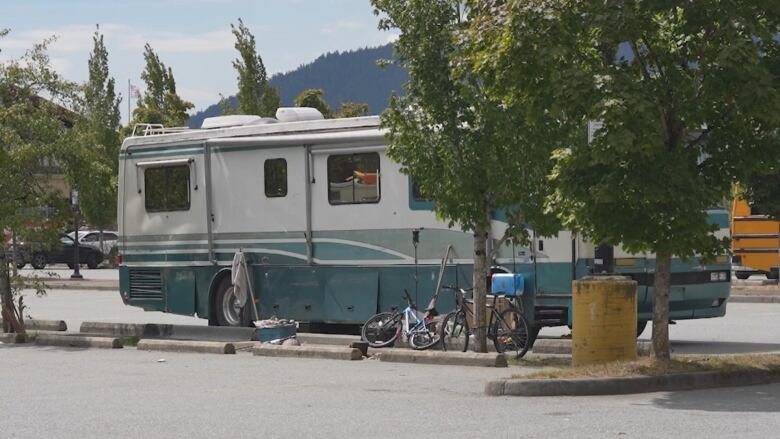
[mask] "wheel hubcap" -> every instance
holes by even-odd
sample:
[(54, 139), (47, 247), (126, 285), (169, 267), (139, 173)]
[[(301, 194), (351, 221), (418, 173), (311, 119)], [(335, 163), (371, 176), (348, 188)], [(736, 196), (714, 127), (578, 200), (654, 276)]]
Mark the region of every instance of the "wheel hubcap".
[(223, 296), (223, 304), (222, 308), (225, 321), (231, 326), (239, 326), (240, 322), (240, 316), (242, 305), (237, 299), (234, 293), (234, 288), (230, 286)]

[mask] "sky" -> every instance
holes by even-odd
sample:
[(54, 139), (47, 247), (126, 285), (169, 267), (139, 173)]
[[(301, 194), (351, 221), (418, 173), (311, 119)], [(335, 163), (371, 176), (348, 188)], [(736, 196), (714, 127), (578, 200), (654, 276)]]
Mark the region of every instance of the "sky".
[(83, 83), (87, 78), (87, 61), (93, 44), (92, 37), (98, 23), (108, 49), (110, 71), (123, 98), (122, 104), (123, 122), (127, 122), (128, 100), (128, 81), (142, 89), (143, 47), (148, 41), (166, 65), (172, 68), (180, 96), (194, 103), (196, 111), (218, 102), (220, 93), (227, 96), (235, 93), (237, 86), (232, 61), (237, 55), (229, 25), (241, 18), (256, 37), (258, 52), (270, 74), (292, 70), (326, 52), (341, 51), (384, 44), (395, 39), (394, 33), (377, 30), (377, 19), (368, 0), (19, 0), (0, 0), (0, 29), (9, 28), (11, 33), (0, 41), (0, 61), (18, 57), (34, 44), (53, 36), (57, 38), (48, 50), (53, 66), (66, 79)]

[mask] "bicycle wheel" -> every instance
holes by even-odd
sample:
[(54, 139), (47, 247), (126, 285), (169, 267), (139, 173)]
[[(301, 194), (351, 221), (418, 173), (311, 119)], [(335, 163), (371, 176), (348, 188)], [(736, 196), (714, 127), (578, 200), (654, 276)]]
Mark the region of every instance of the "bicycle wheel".
[(391, 345), (397, 338), (401, 330), (401, 315), (397, 313), (387, 312), (383, 312), (373, 316), (363, 325), (361, 333), (363, 340), (367, 341), (370, 346), (376, 348), (385, 347)]
[(468, 349), (470, 334), (470, 329), (466, 317), (465, 312), (461, 310), (457, 310), (449, 313), (445, 316), (440, 325), (440, 338), (443, 350), (451, 349), (452, 350), (466, 352)]
[(516, 358), (521, 358), (528, 351), (530, 337), (527, 323), (524, 317), (514, 309), (507, 309), (500, 313), (493, 327), (493, 339), (496, 350), (501, 353), (514, 353)]
[(438, 320), (431, 320), (422, 325), (415, 327), (410, 335), (409, 341), (411, 349), (420, 350), (428, 349), (439, 343), (440, 339), (440, 334), (438, 330)]

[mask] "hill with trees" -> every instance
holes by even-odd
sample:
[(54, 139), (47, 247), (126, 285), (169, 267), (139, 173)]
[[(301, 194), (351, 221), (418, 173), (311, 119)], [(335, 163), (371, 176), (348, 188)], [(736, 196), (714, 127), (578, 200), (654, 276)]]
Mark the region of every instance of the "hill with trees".
[[(309, 89), (323, 89), (326, 102), (334, 112), (338, 112), (343, 102), (367, 103), (369, 114), (380, 114), (386, 107), (390, 96), (394, 93), (400, 93), (402, 83), (406, 81), (408, 76), (407, 71), (394, 65), (382, 66), (378, 65), (378, 61), (393, 58), (393, 47), (391, 43), (383, 46), (340, 52), (333, 52), (322, 55), (313, 61), (303, 65), (292, 71), (278, 74), (271, 77), (269, 82), (278, 92), (283, 106), (292, 106), (295, 98), (300, 92)], [(191, 127), (200, 127), (204, 118), (221, 115), (220, 105), (216, 103), (192, 116), (186, 124)], [(234, 107), (239, 106), (234, 95), (227, 99), (228, 104)]]

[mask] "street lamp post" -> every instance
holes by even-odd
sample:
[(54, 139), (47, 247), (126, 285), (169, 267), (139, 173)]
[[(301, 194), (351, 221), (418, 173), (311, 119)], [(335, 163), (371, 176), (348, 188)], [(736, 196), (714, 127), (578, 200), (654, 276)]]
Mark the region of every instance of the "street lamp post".
[(79, 226), (80, 220), (79, 197), (78, 191), (74, 188), (71, 195), (71, 205), (74, 215), (74, 271), (70, 279), (81, 279), (84, 277), (80, 274), (79, 241)]

